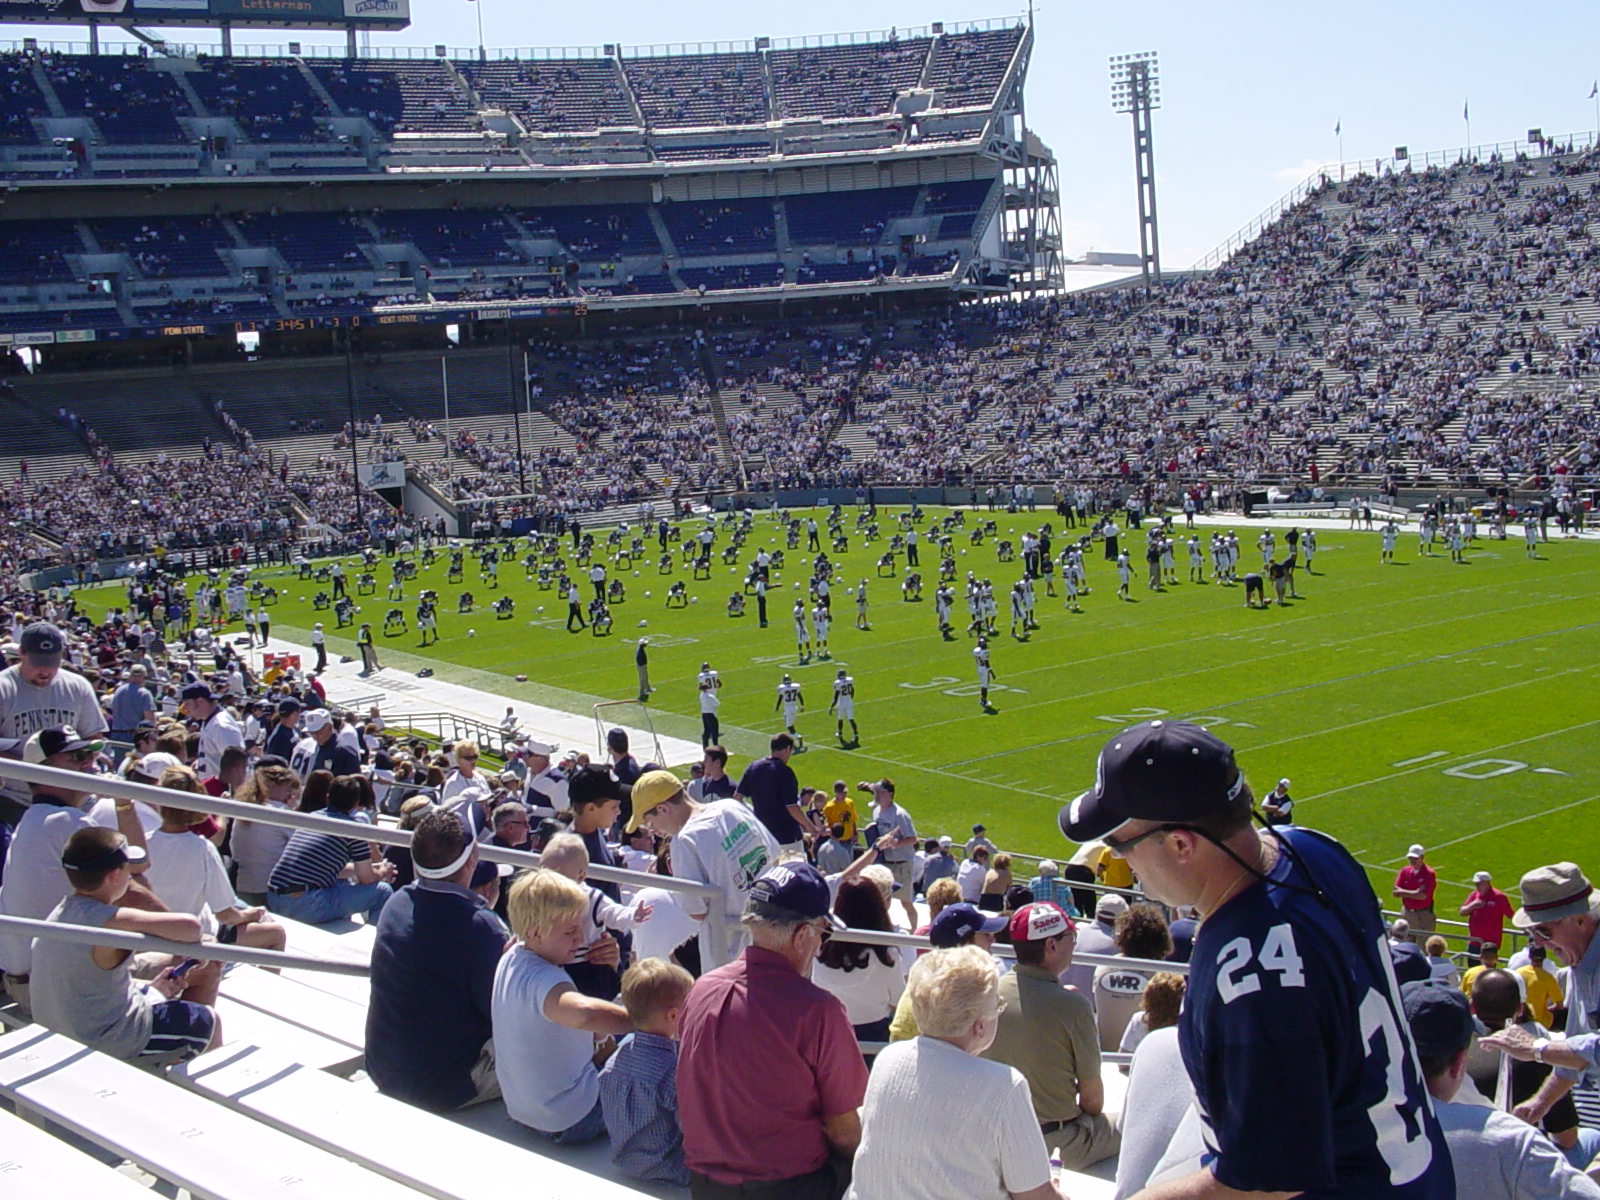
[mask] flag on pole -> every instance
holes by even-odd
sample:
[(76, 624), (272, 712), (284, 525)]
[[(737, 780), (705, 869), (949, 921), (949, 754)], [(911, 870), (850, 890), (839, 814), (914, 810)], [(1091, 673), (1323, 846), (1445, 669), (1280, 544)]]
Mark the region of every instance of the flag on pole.
[(1469, 102), (1464, 100), (1463, 113), (1463, 121), (1470, 121), (1469, 108)]
[(1593, 99), (1600, 95), (1600, 80), (1597, 80), (1592, 87), (1591, 92), (1588, 98)]
[(1340, 136), (1342, 133), (1342, 119), (1338, 119), (1336, 122), (1335, 132), (1336, 136)]

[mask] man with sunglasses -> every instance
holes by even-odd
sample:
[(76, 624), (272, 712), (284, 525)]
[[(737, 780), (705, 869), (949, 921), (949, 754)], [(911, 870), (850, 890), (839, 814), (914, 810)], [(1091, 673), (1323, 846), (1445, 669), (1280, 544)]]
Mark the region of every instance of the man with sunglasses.
[[(1595, 937), (1600, 921), (1591, 884), (1576, 863), (1562, 862), (1534, 869), (1522, 876), (1520, 889), (1523, 904), (1512, 916), (1513, 925), (1526, 932), (1532, 945), (1552, 949), (1569, 968), (1565, 1036), (1569, 1039), (1600, 1033), (1600, 938)], [(1557, 1065), (1532, 1098), (1514, 1109), (1515, 1115), (1535, 1125), (1581, 1080), (1600, 1081), (1600, 1068), (1581, 1070)]]
[[(24, 742), (42, 730), (70, 726), (87, 738), (103, 735), (107, 726), (97, 695), (86, 677), (63, 667), (66, 644), (61, 629), (43, 620), (29, 625), (19, 634), (16, 664), (0, 672), (0, 756), (22, 758)], [(15, 826), (29, 803), (29, 786), (10, 779), (0, 786), (0, 820)], [(50, 859), (54, 871), (60, 847)]]
[(1010, 918), (1009, 929), (1018, 964), (1000, 980), (1000, 997), (1004, 1006), (993, 1043), (982, 1056), (1012, 1066), (1028, 1080), (1035, 1118), (1049, 1148), (1059, 1152), (1062, 1169), (1079, 1171), (1118, 1152), (1121, 1137), (1104, 1113), (1105, 1094), (1093, 1007), (1081, 992), (1063, 986), (1059, 976), (1071, 966), (1077, 937), (1074, 924), (1056, 903), (1037, 902), (1023, 906)]
[(1290, 826), (1259, 834), (1250, 823), (1255, 800), (1230, 748), (1202, 727), (1154, 720), (1117, 733), (1100, 752), (1094, 787), (1060, 810), (1059, 823), (1066, 836), (1078, 842), (1098, 838), (1128, 862), (1147, 894), (1173, 907), (1194, 906), (1201, 916), (1178, 1038), (1208, 1148), (1195, 1172), (1137, 1193), (1136, 1200), (1214, 1200), (1244, 1196), (1290, 1198), (1310, 1193), (1322, 1200), (1446, 1200), (1456, 1194), (1450, 1158), (1419, 1071), (1388, 955), (1378, 903), (1362, 869), (1332, 838)]
[[(31, 802), (17, 828), (7, 860), (4, 883), (0, 887), (0, 914), (43, 920), (71, 891), (60, 866), (62, 854), (75, 831), (93, 825), (84, 804), (92, 794), (96, 759), (104, 744), (98, 736), (83, 736), (70, 725), (41, 730), (25, 742), (22, 761), (83, 774), (83, 785), (30, 783)], [(29, 1012), (32, 938), (3, 932), (0, 936), (0, 965), (7, 990), (25, 1014)], [(129, 844), (143, 851), (146, 836), (133, 801), (115, 801), (116, 825)], [(153, 896), (141, 881), (134, 886), (138, 904), (151, 907)]]

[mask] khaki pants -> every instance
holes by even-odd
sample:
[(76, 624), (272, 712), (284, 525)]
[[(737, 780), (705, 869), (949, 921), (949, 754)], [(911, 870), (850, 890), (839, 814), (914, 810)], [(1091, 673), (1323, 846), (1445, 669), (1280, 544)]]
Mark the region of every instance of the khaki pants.
[(500, 1099), (501, 1091), (497, 1078), (494, 1045), (491, 1039), (481, 1050), (480, 1055), (471, 1072), (471, 1078), (476, 1090), (475, 1096), (460, 1107), (465, 1108)]
[(1080, 1114), (1077, 1118), (1063, 1123), (1056, 1129), (1044, 1135), (1048, 1147), (1059, 1152), (1063, 1170), (1080, 1171), (1117, 1153), (1120, 1149), (1121, 1135), (1104, 1114)]
[(1424, 935), (1433, 933), (1436, 928), (1436, 915), (1433, 907), (1423, 909), (1405, 909), (1402, 914), (1410, 926), (1412, 936), (1410, 940), (1419, 944), (1426, 940)]

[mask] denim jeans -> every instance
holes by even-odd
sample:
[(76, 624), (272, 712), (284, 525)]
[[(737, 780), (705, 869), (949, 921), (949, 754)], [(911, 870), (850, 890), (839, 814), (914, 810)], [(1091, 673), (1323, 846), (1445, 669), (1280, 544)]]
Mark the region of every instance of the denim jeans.
[(563, 1131), (544, 1134), (550, 1141), (559, 1144), (581, 1144), (606, 1135), (607, 1131), (604, 1121), (601, 1103), (597, 1100), (594, 1106), (587, 1115)]
[(267, 906), (272, 913), (313, 925), (333, 922), (362, 912), (369, 923), (375, 922), (393, 890), (390, 884), (380, 881), (369, 884), (339, 883), (327, 888), (311, 890), (297, 896), (268, 893)]

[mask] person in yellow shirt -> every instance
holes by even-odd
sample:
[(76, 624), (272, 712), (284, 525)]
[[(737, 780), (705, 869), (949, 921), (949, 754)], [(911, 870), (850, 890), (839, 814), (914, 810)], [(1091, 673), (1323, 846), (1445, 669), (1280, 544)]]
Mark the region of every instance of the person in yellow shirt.
[(1109, 887), (1131, 889), (1134, 885), (1134, 876), (1131, 868), (1125, 860), (1114, 855), (1108, 847), (1102, 845), (1094, 854), (1090, 863), (1099, 882)]
[(854, 846), (857, 838), (857, 814), (853, 799), (848, 793), (847, 785), (840, 779), (833, 786), (832, 797), (823, 805), (823, 824), (830, 829), (836, 824), (844, 827), (843, 843)]
[(1480, 947), (1478, 964), (1464, 972), (1461, 979), (1461, 989), (1470, 999), (1473, 983), (1482, 972), (1498, 967), (1498, 948), (1487, 942)]
[(1565, 1001), (1557, 978), (1546, 968), (1546, 952), (1544, 946), (1534, 945), (1529, 948), (1529, 964), (1517, 969), (1517, 973), (1525, 982), (1526, 1000), (1530, 1017), (1548, 1029), (1555, 1027), (1554, 1010), (1564, 1007)]

